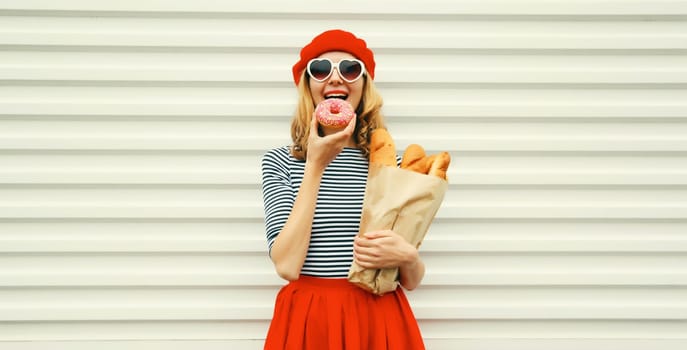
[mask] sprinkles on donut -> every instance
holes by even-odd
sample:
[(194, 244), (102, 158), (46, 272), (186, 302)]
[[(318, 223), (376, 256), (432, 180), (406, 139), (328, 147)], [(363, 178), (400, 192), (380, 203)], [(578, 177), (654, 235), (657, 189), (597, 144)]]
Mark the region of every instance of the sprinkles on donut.
[(344, 100), (336, 98), (331, 98), (324, 100), (318, 104), (315, 111), (315, 115), (319, 123), (324, 126), (340, 128), (346, 127), (355, 114), (354, 110), (351, 104)]

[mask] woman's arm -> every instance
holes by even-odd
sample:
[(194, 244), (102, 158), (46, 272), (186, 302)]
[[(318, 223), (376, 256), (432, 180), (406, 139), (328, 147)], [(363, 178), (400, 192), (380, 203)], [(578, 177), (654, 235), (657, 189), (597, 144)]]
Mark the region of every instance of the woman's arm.
[(303, 181), (294, 202), (293, 208), (283, 228), (278, 235), (273, 244), (271, 251), (271, 258), (279, 276), (289, 281), (297, 279), (306, 257), (309, 244), (310, 236), (320, 182), (324, 170), (306, 164)]
[(275, 240), (271, 249), (271, 258), (280, 277), (290, 281), (298, 278), (307, 254), (321, 178), (327, 166), (343, 149), (346, 144), (350, 142), (356, 122), (355, 117), (344, 130), (331, 135), (320, 137), (317, 131), (318, 124), (313, 114), (308, 143), (308, 148), (303, 180), (288, 218)]
[(398, 267), (400, 272), (400, 282), (403, 287), (409, 290), (412, 290), (419, 286), (425, 274), (425, 266), (419, 255), (418, 250), (398, 234), (390, 230), (384, 230), (365, 233), (354, 240), (354, 257), (357, 264), (364, 268), (372, 269)]
[(418, 251), (413, 247), (415, 254), (411, 253), (407, 263), (402, 264), (399, 266), (400, 274), (400, 284), (408, 290), (412, 290), (419, 286), (424, 276), (425, 272), (425, 265), (419, 255)]

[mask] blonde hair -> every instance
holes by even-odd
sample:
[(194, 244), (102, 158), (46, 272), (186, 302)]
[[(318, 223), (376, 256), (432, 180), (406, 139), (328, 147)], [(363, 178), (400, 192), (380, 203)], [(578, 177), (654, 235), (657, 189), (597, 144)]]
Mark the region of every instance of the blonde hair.
[[(371, 79), (365, 75), (361, 78), (364, 79), (362, 98), (356, 111), (357, 117), (356, 125), (354, 131), (353, 136), (356, 147), (362, 150), (364, 156), (369, 158), (369, 136), (372, 130), (379, 128), (385, 128), (384, 120), (381, 110), (383, 104), (383, 100)], [(297, 108), (291, 123), (291, 135), (293, 143), (291, 147), (291, 154), (297, 159), (302, 160), (306, 159), (308, 138), (310, 132), (311, 120), (315, 109), (315, 105), (310, 91), (309, 80), (304, 70), (297, 88), (299, 97)]]

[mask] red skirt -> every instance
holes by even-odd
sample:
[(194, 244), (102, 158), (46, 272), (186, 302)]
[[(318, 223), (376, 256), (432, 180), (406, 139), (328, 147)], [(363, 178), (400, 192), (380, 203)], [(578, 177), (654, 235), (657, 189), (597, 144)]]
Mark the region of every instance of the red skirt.
[(301, 276), (298, 280), (291, 282), (282, 288), (276, 298), (274, 313), (264, 346), (265, 350), (289, 349), (308, 350), (382, 350), (386, 349), (401, 350), (425, 349), (422, 337), (416, 320), (404, 293), (401, 288), (379, 297), (362, 289), (344, 279), (335, 279)]

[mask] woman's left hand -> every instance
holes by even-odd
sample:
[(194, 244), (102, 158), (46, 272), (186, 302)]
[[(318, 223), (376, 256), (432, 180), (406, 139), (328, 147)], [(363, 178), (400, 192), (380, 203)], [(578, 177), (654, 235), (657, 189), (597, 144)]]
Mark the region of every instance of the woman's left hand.
[(370, 269), (396, 267), (404, 265), (414, 264), (419, 258), (418, 250), (402, 237), (391, 230), (382, 230), (365, 233), (361, 236), (357, 236), (354, 241), (354, 258), (356, 263), (361, 267)]

